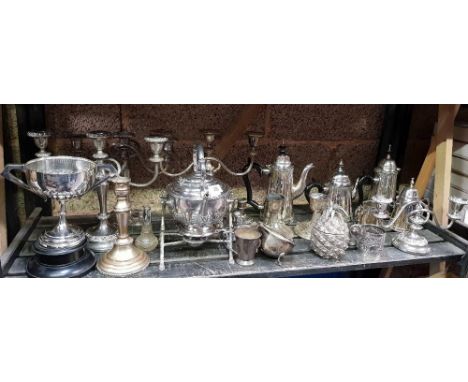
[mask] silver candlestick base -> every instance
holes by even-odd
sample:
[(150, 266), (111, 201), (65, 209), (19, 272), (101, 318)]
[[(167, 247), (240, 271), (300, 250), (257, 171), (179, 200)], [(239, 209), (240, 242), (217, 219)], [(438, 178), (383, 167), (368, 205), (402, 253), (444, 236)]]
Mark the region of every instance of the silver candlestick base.
[(130, 202), (129, 198), (130, 188), (130, 179), (125, 177), (118, 177), (114, 180), (115, 188), (115, 193), (117, 197), (117, 202), (114, 209), (119, 227), (119, 233), (112, 250), (102, 255), (97, 264), (97, 268), (102, 274), (113, 276), (124, 276), (134, 274), (144, 270), (150, 264), (150, 258), (144, 251), (136, 247), (133, 243), (133, 238), (129, 236), (128, 230), (128, 226), (130, 211)]
[(86, 231), (86, 235), (88, 239), (88, 248), (96, 252), (106, 252), (112, 249), (117, 238), (117, 229), (113, 225), (108, 222), (108, 214), (102, 221), (98, 215), (100, 222), (98, 225), (91, 228)]

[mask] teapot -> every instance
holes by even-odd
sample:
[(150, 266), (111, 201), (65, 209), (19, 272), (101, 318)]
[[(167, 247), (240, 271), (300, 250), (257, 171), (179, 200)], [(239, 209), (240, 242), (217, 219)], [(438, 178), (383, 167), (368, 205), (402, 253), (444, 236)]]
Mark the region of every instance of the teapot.
[[(286, 224), (294, 224), (293, 209), (293, 200), (299, 197), (304, 191), (306, 184), (306, 179), (309, 172), (314, 166), (312, 162), (305, 166), (297, 183), (294, 184), (293, 178), (294, 170), (294, 166), (290, 159), (285, 146), (280, 146), (278, 155), (274, 164), (270, 164), (263, 167), (257, 163), (253, 162), (253, 167), (260, 175), (269, 175), (269, 181), (267, 194), (278, 194), (284, 197), (278, 217), (280, 221)], [(243, 178), (247, 193), (247, 202), (256, 209), (264, 211), (264, 216), (268, 216), (271, 214), (265, 209), (269, 206), (262, 205), (253, 200), (252, 195), (252, 189), (248, 173)]]

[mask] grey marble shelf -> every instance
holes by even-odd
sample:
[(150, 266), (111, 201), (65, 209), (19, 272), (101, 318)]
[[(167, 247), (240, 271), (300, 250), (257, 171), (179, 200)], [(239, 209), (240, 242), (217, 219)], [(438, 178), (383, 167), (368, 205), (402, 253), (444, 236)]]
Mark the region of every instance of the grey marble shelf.
[[(309, 275), (360, 270), (436, 262), (451, 259), (460, 259), (466, 254), (467, 242), (453, 234), (440, 232), (433, 226), (431, 230), (426, 229), (421, 232), (430, 241), (431, 251), (428, 255), (413, 255), (402, 252), (391, 246), (391, 239), (397, 233), (391, 232), (387, 233), (385, 250), (380, 256), (365, 258), (359, 250), (351, 249), (339, 260), (327, 260), (319, 257), (309, 250), (307, 241), (299, 238), (294, 239), (296, 244), (293, 253), (284, 257), (281, 266), (273, 259), (261, 255), (257, 256), (255, 265), (248, 267), (229, 264), (227, 250), (222, 245), (208, 244), (198, 248), (192, 248), (187, 246), (177, 247), (167, 247), (165, 255), (166, 271), (159, 271), (159, 249), (150, 253), (151, 263), (147, 270), (131, 277), (157, 277), (161, 278), (172, 277), (284, 277)], [(33, 213), (28, 222), (8, 249), (6, 255), (10, 254), (10, 259), (4, 260), (10, 265), (3, 268), (7, 271), (6, 276), (13, 277), (25, 277), (25, 266), (28, 259), (33, 254), (31, 248), (32, 243), (45, 228), (54, 224), (55, 218), (46, 217), (41, 218)], [(94, 223), (93, 217), (79, 217), (69, 219), (85, 228)], [(299, 221), (308, 216), (304, 210), (298, 209), (296, 214)], [(85, 277), (105, 277), (94, 269)], [(170, 220), (167, 225), (169, 230), (173, 227)], [(159, 225), (156, 221), (154, 226), (156, 233)]]

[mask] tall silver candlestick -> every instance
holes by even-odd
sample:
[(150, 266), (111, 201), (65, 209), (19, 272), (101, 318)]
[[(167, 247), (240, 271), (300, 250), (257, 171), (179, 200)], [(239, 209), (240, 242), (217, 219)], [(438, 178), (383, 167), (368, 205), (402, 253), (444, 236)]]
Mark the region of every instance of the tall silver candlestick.
[[(106, 252), (111, 250), (117, 237), (117, 230), (109, 221), (110, 216), (107, 209), (107, 195), (109, 187), (109, 183), (104, 181), (96, 190), (100, 211), (97, 217), (99, 221), (98, 225), (92, 227), (87, 230), (86, 234), (88, 238), (88, 247), (97, 252)], [(98, 131), (87, 133), (87, 137), (92, 139), (96, 152), (92, 155), (97, 164), (102, 164), (106, 160), (114, 163), (117, 167), (119, 174), (121, 170), (119, 163), (115, 160), (108, 157), (108, 154), (104, 152), (106, 144), (106, 140), (109, 136), (108, 132)], [(97, 174), (97, 178), (100, 179), (105, 175), (102, 171)]]

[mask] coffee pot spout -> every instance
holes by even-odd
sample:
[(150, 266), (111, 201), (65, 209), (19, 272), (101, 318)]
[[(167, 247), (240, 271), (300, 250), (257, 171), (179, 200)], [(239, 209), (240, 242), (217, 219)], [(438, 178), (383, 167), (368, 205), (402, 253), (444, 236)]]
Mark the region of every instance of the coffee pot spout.
[(293, 199), (297, 198), (303, 193), (306, 186), (306, 181), (308, 174), (313, 167), (314, 167), (313, 163), (309, 163), (309, 164), (305, 166), (297, 183), (293, 185), (292, 189), (292, 193)]

